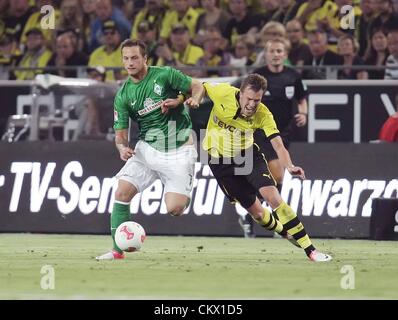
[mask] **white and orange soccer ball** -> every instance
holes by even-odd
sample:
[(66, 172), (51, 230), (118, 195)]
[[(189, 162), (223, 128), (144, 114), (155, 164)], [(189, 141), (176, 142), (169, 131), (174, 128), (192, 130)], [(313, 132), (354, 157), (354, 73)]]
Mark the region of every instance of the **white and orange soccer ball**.
[(116, 230), (115, 235), (115, 241), (118, 247), (123, 251), (132, 252), (140, 250), (146, 237), (146, 234), (144, 229), (141, 225), (137, 223), (132, 221), (122, 223)]

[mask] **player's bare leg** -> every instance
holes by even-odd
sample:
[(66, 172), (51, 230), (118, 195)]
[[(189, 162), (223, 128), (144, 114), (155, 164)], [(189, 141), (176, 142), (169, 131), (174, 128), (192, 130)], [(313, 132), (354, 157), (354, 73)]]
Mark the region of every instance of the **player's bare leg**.
[(115, 199), (111, 216), (111, 232), (113, 243), (113, 249), (100, 256), (96, 257), (97, 260), (106, 260), (123, 259), (124, 255), (123, 251), (119, 248), (117, 246), (114, 239), (115, 232), (118, 226), (122, 223), (130, 220), (130, 203), (133, 198), (138, 192), (137, 188), (132, 184), (122, 179), (118, 180), (118, 187), (115, 193)]
[(165, 195), (165, 200), (167, 211), (170, 214), (174, 216), (178, 216), (182, 215), (184, 211), (189, 204), (190, 198), (187, 196), (179, 193), (171, 192), (167, 192)]

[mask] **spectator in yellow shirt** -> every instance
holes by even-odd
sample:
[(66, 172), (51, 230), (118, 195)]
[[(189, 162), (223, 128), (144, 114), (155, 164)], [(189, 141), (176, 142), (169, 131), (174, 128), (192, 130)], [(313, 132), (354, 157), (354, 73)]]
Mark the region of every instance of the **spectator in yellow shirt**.
[[(46, 67), (53, 53), (46, 48), (44, 36), (40, 28), (34, 28), (29, 30), (26, 34), (27, 39), (26, 44), (26, 52), (23, 56), (18, 65), (20, 67), (29, 68), (42, 67)], [(43, 73), (43, 70), (35, 69), (36, 70), (15, 71), (15, 75), (17, 80), (29, 80), (34, 79), (35, 75)]]
[(161, 27), (160, 37), (167, 40), (170, 36), (173, 26), (177, 24), (181, 23), (187, 26), (191, 38), (194, 38), (196, 30), (196, 26), (199, 14), (194, 8), (190, 7), (188, 0), (170, 0), (170, 4), (172, 8), (172, 10), (167, 11), (165, 16), (163, 20), (162, 29)]
[[(99, 65), (103, 66), (107, 68), (116, 67), (123, 67), (120, 47), (121, 41), (121, 35), (118, 28), (116, 22), (112, 20), (107, 20), (109, 21), (104, 22), (102, 29), (103, 37), (102, 39), (103, 45), (96, 49), (90, 56), (88, 65), (91, 67), (95, 67)], [(124, 75), (121, 71), (109, 70), (106, 73), (106, 81), (120, 80), (124, 78)]]
[(188, 66), (192, 66), (196, 65), (199, 59), (203, 56), (204, 52), (200, 47), (196, 46), (191, 43), (191, 38), (189, 34), (188, 27), (182, 24), (178, 24), (173, 27), (170, 39), (171, 45), (171, 49), (166, 43), (158, 47), (157, 53), (160, 58), (158, 61), (158, 65), (169, 65), (179, 67)]

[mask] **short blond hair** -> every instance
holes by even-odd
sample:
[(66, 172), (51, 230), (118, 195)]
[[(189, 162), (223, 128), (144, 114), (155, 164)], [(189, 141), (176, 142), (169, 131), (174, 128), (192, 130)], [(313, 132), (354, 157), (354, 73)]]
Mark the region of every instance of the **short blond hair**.
[(264, 25), (260, 32), (261, 38), (263, 40), (267, 34), (268, 33), (272, 30), (276, 31), (274, 32), (280, 34), (276, 37), (286, 38), (286, 30), (284, 25), (278, 22), (274, 21), (270, 21)]
[(264, 46), (265, 50), (266, 51), (267, 51), (270, 45), (274, 43), (279, 43), (283, 44), (284, 47), (287, 52), (289, 52), (291, 48), (290, 41), (288, 39), (282, 38), (274, 38), (276, 39), (271, 39), (266, 42)]
[(359, 50), (359, 43), (356, 38), (351, 35), (347, 34), (344, 35), (340, 36), (338, 39), (337, 45), (340, 46), (341, 42), (347, 39), (351, 40), (354, 50), (354, 52), (356, 55)]

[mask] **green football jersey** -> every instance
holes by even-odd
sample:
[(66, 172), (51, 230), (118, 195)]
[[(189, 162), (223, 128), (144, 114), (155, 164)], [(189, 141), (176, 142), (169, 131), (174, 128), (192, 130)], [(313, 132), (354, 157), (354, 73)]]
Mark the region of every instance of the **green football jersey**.
[(143, 140), (159, 151), (166, 151), (174, 149), (184, 144), (188, 139), (191, 132), (192, 124), (190, 117), (183, 104), (174, 109), (170, 109), (167, 114), (162, 114), (160, 106), (163, 101), (169, 98), (176, 98), (180, 92), (185, 94), (189, 91), (192, 80), (190, 77), (175, 69), (170, 67), (158, 67), (152, 66), (148, 68), (148, 72), (144, 79), (135, 84), (130, 77), (118, 91), (115, 97), (114, 104), (114, 130), (129, 128), (129, 118), (138, 123), (139, 129), (139, 139)]

